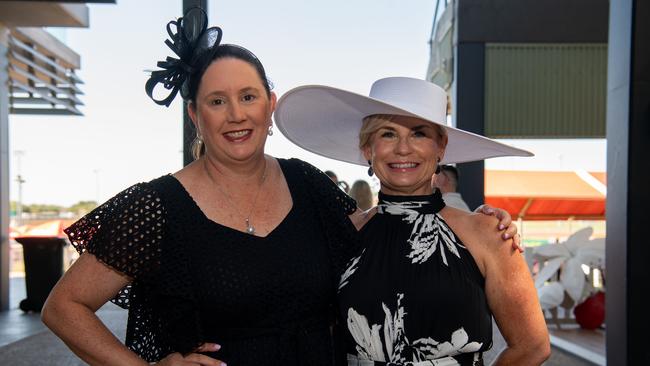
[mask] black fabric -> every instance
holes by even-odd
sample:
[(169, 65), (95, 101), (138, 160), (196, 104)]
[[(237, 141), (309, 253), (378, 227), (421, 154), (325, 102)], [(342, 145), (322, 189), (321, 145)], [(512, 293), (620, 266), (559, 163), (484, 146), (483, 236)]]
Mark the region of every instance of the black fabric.
[(354, 228), (347, 217), (357, 208), (355, 202), (317, 169), (299, 160), (278, 159), (291, 193), (294, 205), (280, 225), (264, 238), (252, 236), (208, 220), (180, 183), (171, 174), (149, 182), (135, 185), (116, 196), (65, 230), (78, 251), (89, 251), (104, 263), (133, 278), (133, 282), (114, 299), (117, 304), (129, 309), (126, 345), (148, 361), (157, 361), (172, 352), (187, 353), (203, 342), (214, 342), (222, 345), (222, 350), (211, 355), (233, 365), (331, 365), (333, 361), (330, 327), (334, 318), (336, 281), (350, 253), (354, 252)]
[(491, 347), (491, 314), (487, 303), (484, 280), (472, 256), (438, 213), (445, 207), (440, 191), (428, 196), (391, 196), (380, 193), (378, 212), (359, 232), (363, 253), (352, 260), (341, 280), (339, 295), (340, 316), (346, 320), (346, 352), (360, 358), (400, 365), (452, 356), (459, 365), (482, 365), (482, 352)]
[[(164, 42), (179, 58), (168, 57), (163, 61), (159, 61), (156, 65), (163, 69), (152, 71), (150, 77), (145, 84), (145, 90), (147, 94), (155, 103), (169, 107), (179, 90), (183, 98), (189, 98), (188, 80), (190, 75), (196, 71), (198, 59), (211, 56), (219, 45), (222, 37), (222, 30), (218, 27), (207, 28), (208, 18), (204, 10), (198, 7), (194, 7), (187, 10), (183, 17), (168, 22), (166, 29), (170, 38)], [(154, 95), (154, 89), (159, 83), (170, 92), (164, 99), (158, 100)]]

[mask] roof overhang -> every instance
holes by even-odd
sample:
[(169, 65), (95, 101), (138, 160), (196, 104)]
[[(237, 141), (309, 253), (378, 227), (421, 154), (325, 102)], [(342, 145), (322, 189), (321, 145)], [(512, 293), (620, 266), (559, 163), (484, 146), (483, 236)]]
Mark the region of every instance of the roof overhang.
[(11, 27), (89, 27), (89, 11), (88, 6), (83, 3), (65, 3), (50, 1), (0, 1), (0, 22)]
[(84, 93), (77, 86), (83, 82), (75, 75), (75, 70), (80, 68), (80, 56), (49, 33), (40, 28), (18, 28), (10, 29), (8, 44), (9, 101), (11, 114), (72, 115), (82, 115), (77, 106), (83, 105), (78, 96)]

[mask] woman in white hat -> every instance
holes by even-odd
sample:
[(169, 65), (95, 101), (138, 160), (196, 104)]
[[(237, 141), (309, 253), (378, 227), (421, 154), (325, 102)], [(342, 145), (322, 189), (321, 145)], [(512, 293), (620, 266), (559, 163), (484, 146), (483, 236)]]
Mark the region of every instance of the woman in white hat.
[[(207, 26), (207, 15), (196, 7), (181, 18), (169, 22), (166, 28), (169, 38), (165, 42), (179, 58), (167, 57), (146, 83), (146, 92), (156, 103), (169, 106), (178, 94), (188, 103), (188, 112), (197, 129), (195, 161), (177, 172), (135, 185), (121, 192), (66, 229), (72, 244), (82, 254), (52, 291), (42, 313), (43, 322), (86, 362), (95, 365), (197, 365), (331, 365), (332, 353), (330, 327), (339, 275), (353, 254), (350, 236), (356, 234), (347, 216), (357, 211), (356, 204), (325, 175), (299, 159), (277, 159), (264, 153), (265, 141), (272, 134), (271, 117), (277, 101), (260, 60), (248, 50), (235, 45), (221, 44), (221, 29)], [(129, 310), (125, 346), (97, 318), (95, 311), (110, 299)], [(164, 88), (164, 100), (153, 97)]]
[(376, 174), (381, 184), (378, 206), (359, 216), (355, 224), (360, 231), (361, 249), (342, 275), (338, 292), (340, 315), (348, 326), (344, 341), (349, 365), (483, 365), (482, 353), (491, 347), (493, 315), (508, 345), (496, 361), (500, 365), (539, 365), (550, 355), (549, 337), (530, 274), (521, 254), (503, 243), (496, 230), (495, 218), (466, 212), (446, 206), (438, 190), (434, 191), (430, 183), (440, 164), (464, 162), (499, 156), (531, 156), (529, 152), (511, 147), (475, 134), (446, 126), (446, 92), (427, 81), (408, 78), (379, 79), (373, 86), (369, 97), (325, 86), (305, 86), (287, 92), (278, 103), (275, 115), (277, 126), (290, 140), (308, 150), (335, 159), (369, 166), (369, 174)]

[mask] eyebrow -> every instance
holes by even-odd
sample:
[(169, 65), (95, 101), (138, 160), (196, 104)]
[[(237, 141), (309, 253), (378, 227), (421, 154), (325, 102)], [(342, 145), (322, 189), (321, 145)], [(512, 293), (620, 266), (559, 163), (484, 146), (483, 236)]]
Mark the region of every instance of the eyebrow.
[[(249, 87), (245, 87), (239, 90), (238, 93), (244, 93), (253, 91), (258, 92), (259, 92), (259, 89), (255, 87), (251, 86), (247, 86)], [(219, 95), (227, 94), (226, 93), (226, 92), (222, 90), (214, 90), (206, 94), (206, 96)]]
[(251, 87), (246, 87), (240, 90), (240, 93), (248, 92), (252, 91), (259, 92), (259, 89), (255, 87), (249, 86)]
[(424, 125), (419, 125), (412, 128), (411, 130), (417, 131), (431, 127), (431, 126), (427, 124), (428, 125), (426, 125), (422, 124)]
[[(412, 131), (419, 131), (424, 129), (431, 128), (432, 126), (428, 124), (422, 124), (424, 125), (419, 125), (415, 126), (410, 129)], [(396, 131), (395, 128), (394, 128), (390, 126), (383, 126), (379, 129), (389, 130), (392, 131)]]

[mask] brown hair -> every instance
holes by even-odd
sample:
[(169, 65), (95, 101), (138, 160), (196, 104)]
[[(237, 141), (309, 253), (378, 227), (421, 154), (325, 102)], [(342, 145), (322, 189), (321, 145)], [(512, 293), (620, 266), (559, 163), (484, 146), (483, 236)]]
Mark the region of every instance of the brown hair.
[(205, 146), (202, 139), (201, 139), (197, 136), (196, 135), (194, 139), (192, 142), (190, 147), (190, 151), (194, 160), (198, 160), (201, 156), (205, 154)]

